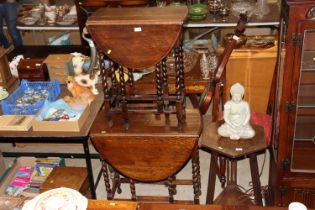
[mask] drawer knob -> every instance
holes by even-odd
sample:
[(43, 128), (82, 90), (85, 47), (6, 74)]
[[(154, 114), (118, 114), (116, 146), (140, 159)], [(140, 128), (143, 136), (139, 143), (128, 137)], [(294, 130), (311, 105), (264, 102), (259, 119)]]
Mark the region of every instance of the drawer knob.
[(306, 15), (306, 18), (311, 20), (315, 19), (315, 7), (311, 8), (307, 11)]

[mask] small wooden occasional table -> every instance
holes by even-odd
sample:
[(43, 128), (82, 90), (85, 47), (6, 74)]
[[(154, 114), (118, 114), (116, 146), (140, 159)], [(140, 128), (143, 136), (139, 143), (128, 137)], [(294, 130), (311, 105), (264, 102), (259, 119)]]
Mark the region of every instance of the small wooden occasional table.
[[(223, 201), (225, 205), (232, 205), (241, 204), (250, 205), (251, 201), (248, 199), (241, 200), (240, 197), (244, 198), (244, 193), (240, 191), (237, 185), (237, 161), (244, 158), (249, 157), (250, 169), (252, 180), (255, 199), (255, 204), (262, 205), (261, 185), (259, 178), (259, 173), (257, 161), (257, 154), (263, 151), (267, 148), (267, 144), (265, 142), (265, 136), (263, 127), (256, 125), (252, 125), (256, 133), (252, 139), (231, 140), (228, 138), (222, 137), (217, 134), (217, 129), (222, 122), (213, 122), (205, 125), (203, 133), (200, 139), (199, 146), (207, 151), (211, 152), (211, 157), (208, 181), (208, 188), (206, 202), (208, 204), (215, 203), (222, 204)], [(213, 200), (214, 196), (216, 175), (220, 173), (218, 166), (218, 157), (223, 157), (228, 159), (230, 163), (230, 167), (227, 167), (227, 186), (214, 202)]]
[[(113, 113), (121, 112), (126, 128), (130, 125), (128, 114), (130, 112), (146, 112), (149, 110), (156, 113), (176, 113), (178, 121), (178, 127), (182, 129), (185, 119), (185, 94), (184, 71), (184, 54), (182, 44), (182, 26), (187, 16), (188, 12), (186, 7), (147, 7), (143, 8), (102, 8), (89, 17), (86, 25), (89, 32), (99, 51), (101, 73), (107, 116), (110, 120)], [(154, 95), (148, 94), (137, 94), (134, 92), (128, 93), (127, 88), (133, 91), (135, 87), (133, 75), (133, 71), (146, 69), (155, 65), (155, 76)], [(174, 92), (170, 91), (168, 78), (169, 70), (167, 66), (167, 56), (174, 51), (175, 69), (176, 78)], [(103, 64), (104, 56), (110, 59), (108, 71)], [(127, 68), (128, 79), (124, 78), (126, 74), (124, 68)], [(116, 77), (116, 71), (119, 76), (119, 82)], [(154, 102), (152, 107), (147, 105)], [(128, 105), (133, 102), (133, 106)]]

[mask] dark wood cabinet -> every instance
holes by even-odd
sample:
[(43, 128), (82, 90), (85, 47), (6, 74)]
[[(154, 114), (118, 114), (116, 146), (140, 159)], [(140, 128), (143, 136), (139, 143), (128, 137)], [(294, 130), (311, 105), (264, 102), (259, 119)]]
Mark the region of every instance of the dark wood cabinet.
[(272, 186), (275, 205), (286, 206), (293, 201), (298, 201), (303, 203), (309, 208), (315, 208), (315, 1), (311, 0), (283, 0), (282, 5), (279, 44), (277, 80), (277, 87), (275, 105), (273, 135), (273, 153), (274, 159), (271, 159), (270, 183)]

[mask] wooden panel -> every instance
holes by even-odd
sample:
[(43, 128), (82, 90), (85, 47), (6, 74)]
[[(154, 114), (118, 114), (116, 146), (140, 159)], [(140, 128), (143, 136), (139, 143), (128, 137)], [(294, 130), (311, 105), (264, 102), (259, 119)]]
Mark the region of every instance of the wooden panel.
[(300, 80), (300, 84), (305, 85), (310, 84), (314, 84), (315, 78), (315, 68), (314, 71), (302, 71), (301, 73)]
[(315, 90), (314, 92), (315, 84), (315, 69), (310, 71), (302, 71), (300, 77), (300, 85), (298, 95), (298, 104), (301, 105), (315, 105)]
[(175, 114), (170, 114), (168, 117), (163, 114), (145, 113), (128, 113), (130, 126), (127, 131), (122, 117), (120, 114), (115, 114), (112, 116), (113, 126), (111, 128), (108, 124), (106, 112), (103, 110), (98, 113), (97, 117), (94, 122), (90, 132), (91, 137), (123, 136), (132, 136), (136, 137), (141, 136), (147, 136), (172, 137), (176, 136), (184, 138), (198, 138), (201, 132), (202, 126), (202, 120), (198, 109), (186, 109), (186, 120), (182, 130), (179, 130), (177, 126), (177, 119)]
[(139, 210), (179, 210), (183, 209), (188, 210), (287, 210), (288, 208), (275, 207), (265, 206), (266, 207), (258, 206), (231, 206), (225, 205), (227, 206), (219, 205), (193, 205), (173, 204), (167, 204), (147, 203), (140, 203), (139, 206)]
[(315, 192), (314, 190), (298, 189), (294, 189), (292, 193), (291, 195), (290, 193), (290, 199), (291, 201), (295, 201), (300, 202), (304, 204), (309, 208), (315, 208)]
[(119, 201), (101, 200), (88, 200), (88, 206), (87, 210), (136, 210), (138, 205), (137, 202), (125, 201)]
[(91, 139), (97, 150), (108, 163), (119, 172), (124, 175), (133, 179), (141, 181), (148, 181), (148, 182), (165, 180), (166, 179), (180, 170), (190, 158), (193, 151), (196, 147), (198, 142), (196, 138), (166, 137), (165, 138), (150, 136), (152, 137), (95, 137)]
[(115, 62), (130, 68), (141, 69), (153, 66), (169, 54), (179, 36), (181, 27), (179, 26), (163, 26), (159, 25), (155, 26), (141, 26), (141, 32), (134, 32), (139, 25), (130, 25), (128, 26), (89, 26), (89, 31), (99, 50), (100, 49)]
[(97, 150), (109, 164), (122, 174), (130, 178), (141, 181), (154, 182), (164, 180), (179, 171), (187, 162), (190, 158), (192, 153), (196, 148), (201, 130), (201, 117), (198, 110), (187, 110), (186, 118), (186, 122), (182, 130), (177, 130), (177, 122), (176, 115), (172, 114), (167, 118), (164, 114), (159, 115), (151, 114), (129, 113), (130, 124), (130, 128), (126, 130), (121, 116), (117, 115), (113, 115), (113, 125), (111, 128), (108, 124), (106, 115), (104, 111), (99, 114), (92, 127), (90, 134), (91, 140)]
[(315, 93), (314, 88), (315, 88), (315, 84), (310, 84), (306, 85), (301, 85), (299, 89), (299, 96), (304, 97), (302, 96), (315, 97)]
[(315, 163), (315, 155), (314, 157), (315, 149), (315, 145), (313, 142), (309, 141), (295, 141), (293, 150), (292, 155), (292, 170), (296, 172), (296, 171), (305, 172), (310, 172), (315, 173), (315, 164), (309, 164), (311, 163)]
[(309, 32), (305, 33), (304, 42), (304, 49), (307, 50), (315, 50), (315, 31), (307, 31)]
[(88, 195), (88, 188), (87, 169), (83, 167), (55, 167), (51, 173), (47, 178), (40, 188), (41, 193), (52, 189), (62, 187), (66, 187), (77, 190), (78, 191), (84, 195)]
[(302, 68), (305, 69), (314, 69), (315, 67), (315, 61), (313, 59), (315, 56), (315, 51), (313, 50), (311, 51), (304, 51), (303, 53)]
[(181, 33), (182, 24), (187, 15), (187, 8), (179, 7), (171, 7), (163, 9), (154, 7), (149, 8), (103, 8), (94, 13), (88, 20), (86, 24), (92, 38), (95, 42), (98, 49), (102, 50), (107, 56), (117, 63), (129, 68), (140, 69), (147, 68), (153, 66), (167, 56), (176, 43)]
[(313, 139), (311, 138), (315, 137), (315, 105), (314, 107), (306, 108), (298, 108), (297, 113), (296, 121), (295, 136), (296, 139)]

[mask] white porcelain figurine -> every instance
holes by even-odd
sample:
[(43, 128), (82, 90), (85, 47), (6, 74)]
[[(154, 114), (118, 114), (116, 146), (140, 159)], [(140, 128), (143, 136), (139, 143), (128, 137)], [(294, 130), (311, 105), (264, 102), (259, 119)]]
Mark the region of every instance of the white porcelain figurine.
[(83, 71), (83, 67), (85, 60), (85, 56), (83, 54), (76, 52), (75, 52), (70, 54), (74, 57), (72, 57), (72, 62), (74, 69), (75, 76), (76, 75), (78, 75), (82, 73)]
[(233, 140), (237, 140), (241, 138), (244, 139), (248, 139), (254, 137), (255, 133), (253, 129), (250, 124), (250, 111), (249, 104), (245, 101), (243, 101), (244, 91), (244, 87), (239, 83), (235, 83), (237, 84), (232, 85), (230, 91), (232, 97), (231, 100), (227, 101), (224, 106), (224, 122), (218, 129), (218, 134), (224, 137), (228, 137)]

